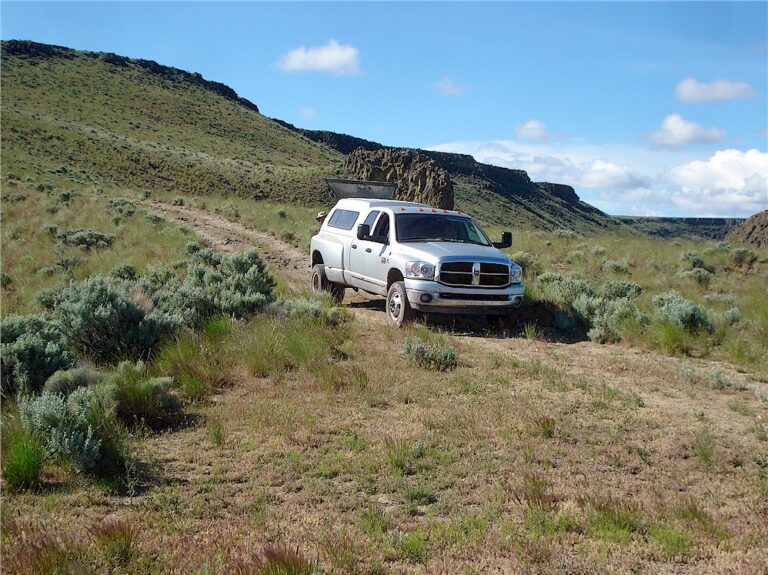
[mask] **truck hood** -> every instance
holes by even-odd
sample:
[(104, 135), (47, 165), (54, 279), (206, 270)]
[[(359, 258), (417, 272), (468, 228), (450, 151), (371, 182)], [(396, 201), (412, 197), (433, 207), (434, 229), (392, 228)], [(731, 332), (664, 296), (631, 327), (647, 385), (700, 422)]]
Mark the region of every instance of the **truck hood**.
[(435, 264), (439, 261), (497, 261), (508, 265), (510, 258), (495, 247), (465, 243), (451, 242), (408, 242), (398, 244), (397, 251), (416, 260), (420, 260)]

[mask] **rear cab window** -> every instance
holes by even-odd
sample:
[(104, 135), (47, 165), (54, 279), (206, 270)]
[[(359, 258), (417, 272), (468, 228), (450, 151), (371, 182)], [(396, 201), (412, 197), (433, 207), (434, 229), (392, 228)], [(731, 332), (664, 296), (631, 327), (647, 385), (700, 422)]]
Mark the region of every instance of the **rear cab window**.
[(327, 224), (330, 227), (346, 230), (351, 230), (353, 227), (359, 216), (359, 212), (350, 210), (336, 209), (331, 215)]

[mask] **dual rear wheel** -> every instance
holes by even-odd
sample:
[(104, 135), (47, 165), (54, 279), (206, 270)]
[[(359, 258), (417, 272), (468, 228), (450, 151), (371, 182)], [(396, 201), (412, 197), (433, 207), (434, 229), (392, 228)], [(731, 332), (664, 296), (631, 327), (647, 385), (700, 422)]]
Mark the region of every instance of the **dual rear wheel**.
[(329, 293), (334, 301), (339, 303), (343, 300), (345, 292), (345, 288), (344, 286), (328, 280), (325, 273), (325, 266), (322, 264), (317, 264), (312, 267), (311, 284), (311, 291), (316, 294), (324, 292)]

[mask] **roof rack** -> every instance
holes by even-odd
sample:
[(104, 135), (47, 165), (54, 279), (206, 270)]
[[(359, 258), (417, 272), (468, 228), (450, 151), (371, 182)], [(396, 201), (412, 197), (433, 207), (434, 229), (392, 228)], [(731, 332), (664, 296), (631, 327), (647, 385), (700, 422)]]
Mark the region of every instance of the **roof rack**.
[(339, 199), (354, 198), (377, 199), (383, 199), (388, 200), (393, 198), (396, 187), (394, 183), (358, 180), (325, 178), (325, 180), (334, 195)]

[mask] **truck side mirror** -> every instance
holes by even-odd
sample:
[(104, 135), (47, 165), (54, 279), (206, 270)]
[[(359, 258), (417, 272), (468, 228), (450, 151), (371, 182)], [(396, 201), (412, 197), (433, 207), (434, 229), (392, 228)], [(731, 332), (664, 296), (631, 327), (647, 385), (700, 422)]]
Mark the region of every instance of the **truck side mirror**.
[(357, 240), (367, 240), (370, 235), (370, 224), (359, 224), (357, 227)]
[(501, 237), (501, 242), (493, 242), (493, 246), (499, 249), (509, 248), (512, 244), (512, 233), (507, 231), (508, 232), (502, 232)]

